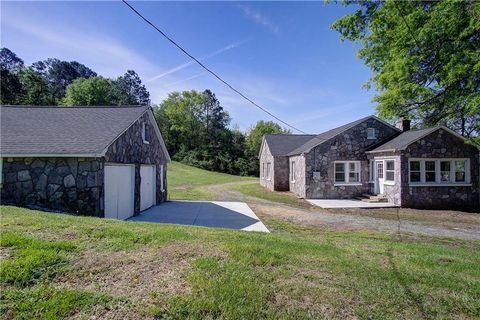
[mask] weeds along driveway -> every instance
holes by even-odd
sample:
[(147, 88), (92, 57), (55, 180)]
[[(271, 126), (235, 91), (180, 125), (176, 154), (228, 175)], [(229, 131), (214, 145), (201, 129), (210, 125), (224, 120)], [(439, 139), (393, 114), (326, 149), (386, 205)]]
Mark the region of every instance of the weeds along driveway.
[[(258, 182), (244, 181), (238, 182), (208, 185), (205, 189), (214, 194), (216, 200), (227, 201), (245, 201), (257, 215), (267, 223), (269, 218), (279, 218), (302, 225), (317, 226), (341, 230), (371, 230), (392, 233), (411, 233), (439, 237), (450, 237), (471, 240), (480, 240), (480, 214), (475, 214), (462, 212), (404, 209), (391, 208), (389, 209), (377, 208), (354, 210), (328, 210), (315, 207), (302, 200), (293, 199), (289, 193), (273, 193), (262, 188), (246, 193), (241, 191), (246, 187), (255, 187)], [(289, 200), (282, 203), (277, 201), (283, 201), (282, 197)], [(279, 199), (274, 201), (264, 199), (260, 197), (272, 199)]]

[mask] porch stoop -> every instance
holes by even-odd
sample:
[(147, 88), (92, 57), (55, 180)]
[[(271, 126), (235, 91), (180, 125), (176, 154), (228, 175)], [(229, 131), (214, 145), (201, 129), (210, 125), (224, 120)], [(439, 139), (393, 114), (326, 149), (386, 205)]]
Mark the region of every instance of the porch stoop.
[(364, 202), (373, 203), (387, 203), (388, 201), (387, 197), (383, 195), (375, 195), (367, 194), (363, 194), (359, 197), (357, 197), (355, 198)]

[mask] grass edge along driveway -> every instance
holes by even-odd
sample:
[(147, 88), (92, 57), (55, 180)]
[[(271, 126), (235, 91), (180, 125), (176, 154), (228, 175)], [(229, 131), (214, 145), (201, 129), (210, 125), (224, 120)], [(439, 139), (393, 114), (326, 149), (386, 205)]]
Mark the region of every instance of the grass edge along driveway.
[(129, 222), (46, 213), (3, 205), (1, 209), (1, 299), (2, 317), (19, 319), (40, 318), (56, 319), (72, 317), (81, 318), (188, 318), (192, 319), (219, 318), (229, 319), (248, 318), (336, 318), (387, 319), (410, 318), (480, 318), (480, 243), (476, 241), (449, 241), (444, 239), (424, 238), (396, 240), (382, 233), (343, 231), (329, 231), (292, 224), (282, 220), (270, 219), (264, 222), (275, 234), (246, 233), (241, 231)]

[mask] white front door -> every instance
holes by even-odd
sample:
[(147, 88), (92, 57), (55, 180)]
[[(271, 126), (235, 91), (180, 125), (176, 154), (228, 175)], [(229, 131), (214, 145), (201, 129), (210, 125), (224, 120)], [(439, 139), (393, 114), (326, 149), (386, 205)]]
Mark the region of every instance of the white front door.
[(384, 164), (383, 160), (382, 160), (374, 162), (376, 163), (376, 167), (375, 178), (376, 176), (375, 183), (375, 192), (378, 194), (384, 194)]
[(148, 209), (156, 204), (156, 175), (155, 166), (151, 165), (141, 165), (140, 170), (141, 181), (140, 186), (140, 211)]
[(104, 189), (104, 210), (106, 218), (126, 219), (134, 215), (134, 177), (135, 173), (133, 165), (116, 165), (110, 164), (105, 166)]

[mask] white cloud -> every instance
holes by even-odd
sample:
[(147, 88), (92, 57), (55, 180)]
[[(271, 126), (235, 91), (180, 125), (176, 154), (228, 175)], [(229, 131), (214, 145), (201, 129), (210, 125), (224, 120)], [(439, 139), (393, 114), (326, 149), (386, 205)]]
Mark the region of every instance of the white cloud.
[(55, 57), (67, 56), (71, 59), (77, 59), (82, 63), (89, 65), (95, 65), (95, 71), (105, 76), (112, 77), (118, 76), (122, 74), (128, 69), (134, 69), (140, 74), (144, 74), (154, 72), (159, 69), (156, 65), (150, 62), (143, 56), (135, 51), (106, 35), (96, 32), (88, 32), (86, 29), (79, 32), (75, 30), (66, 28), (59, 29), (53, 27), (47, 23), (28, 20), (16, 14), (14, 15), (6, 15), (3, 17), (2, 26), (7, 26), (22, 33), (26, 36), (17, 40), (18, 44), (25, 46), (25, 42), (31, 46), (32, 50), (41, 51), (48, 48), (49, 52), (55, 51)]
[(251, 7), (244, 5), (238, 5), (238, 9), (239, 7), (243, 12), (245, 16), (256, 23), (257, 23), (265, 27), (275, 34), (278, 34), (280, 30), (279, 26), (273, 22), (265, 16), (251, 8)]
[[(148, 83), (162, 78), (168, 75), (172, 74), (176, 72), (184, 69), (195, 64), (196, 64), (196, 62), (192, 60), (190, 61), (165, 71), (145, 81), (145, 83)], [(233, 43), (232, 43), (205, 56), (200, 58), (199, 60), (202, 61), (211, 58), (229, 50), (231, 50), (240, 46), (249, 41), (249, 39), (241, 41)]]

